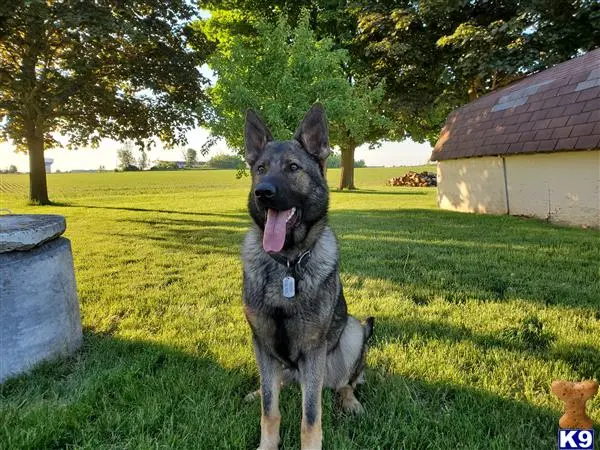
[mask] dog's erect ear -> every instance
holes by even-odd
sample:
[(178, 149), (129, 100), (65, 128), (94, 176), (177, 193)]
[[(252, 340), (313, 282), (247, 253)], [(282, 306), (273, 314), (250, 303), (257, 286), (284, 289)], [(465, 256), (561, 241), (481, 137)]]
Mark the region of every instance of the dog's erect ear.
[(245, 122), (245, 131), (244, 131), (246, 155), (246, 159), (249, 165), (252, 167), (264, 149), (265, 146), (268, 142), (273, 140), (271, 133), (260, 116), (253, 109), (249, 109), (246, 111)]
[(364, 329), (365, 337), (365, 341), (369, 341), (371, 338), (373, 333), (374, 323), (374, 317), (370, 317), (365, 320)]
[(329, 156), (328, 127), (325, 111), (321, 104), (315, 103), (306, 114), (296, 131), (294, 137), (303, 147), (307, 152), (316, 157), (322, 162)]

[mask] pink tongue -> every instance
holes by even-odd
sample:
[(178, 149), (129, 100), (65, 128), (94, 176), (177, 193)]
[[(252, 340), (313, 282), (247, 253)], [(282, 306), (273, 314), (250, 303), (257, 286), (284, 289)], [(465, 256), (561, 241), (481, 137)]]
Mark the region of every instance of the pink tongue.
[(292, 210), (277, 211), (272, 209), (268, 209), (267, 220), (265, 227), (263, 239), (263, 247), (266, 252), (280, 252), (285, 242), (286, 232), (286, 220)]

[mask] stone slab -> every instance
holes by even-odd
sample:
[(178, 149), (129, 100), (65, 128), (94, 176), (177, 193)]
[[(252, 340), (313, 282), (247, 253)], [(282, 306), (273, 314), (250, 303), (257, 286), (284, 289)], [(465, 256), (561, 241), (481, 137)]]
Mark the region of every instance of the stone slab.
[(60, 236), (66, 230), (66, 222), (64, 217), (59, 215), (24, 215), (13, 214), (9, 215), (0, 215), (0, 253), (10, 252), (16, 250), (27, 250)]

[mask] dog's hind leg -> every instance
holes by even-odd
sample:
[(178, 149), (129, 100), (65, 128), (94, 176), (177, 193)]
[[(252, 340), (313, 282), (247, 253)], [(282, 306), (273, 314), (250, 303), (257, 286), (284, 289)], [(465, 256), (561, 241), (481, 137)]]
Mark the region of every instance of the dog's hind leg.
[(340, 394), (342, 402), (342, 406), (345, 411), (351, 413), (358, 414), (363, 413), (364, 409), (361, 404), (356, 398), (354, 394), (354, 388), (348, 385), (342, 387), (337, 389), (337, 392)]
[(279, 407), (279, 397), (281, 386), (282, 372), (280, 363), (269, 354), (255, 341), (254, 346), (256, 357), (259, 367), (261, 386), (260, 390), (261, 402), (261, 437), (259, 450), (277, 450), (279, 442), (279, 430), (281, 419)]

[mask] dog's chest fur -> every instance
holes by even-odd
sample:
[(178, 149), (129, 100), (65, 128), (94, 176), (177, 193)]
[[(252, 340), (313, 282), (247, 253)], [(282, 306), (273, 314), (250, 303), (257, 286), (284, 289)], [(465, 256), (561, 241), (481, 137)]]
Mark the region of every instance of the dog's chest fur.
[(343, 297), (338, 268), (338, 249), (334, 234), (329, 227), (325, 226), (312, 248), (309, 258), (297, 275), (296, 280), (296, 295), (290, 299), (283, 297), (282, 280), (288, 273), (288, 269), (265, 253), (262, 247), (262, 233), (255, 225), (248, 233), (244, 242), (242, 254), (244, 269), (244, 296), (245, 312), (255, 337), (276, 356), (286, 363), (294, 365), (303, 352), (322, 344), (324, 340), (330, 341), (338, 338), (346, 318), (346, 307)]

